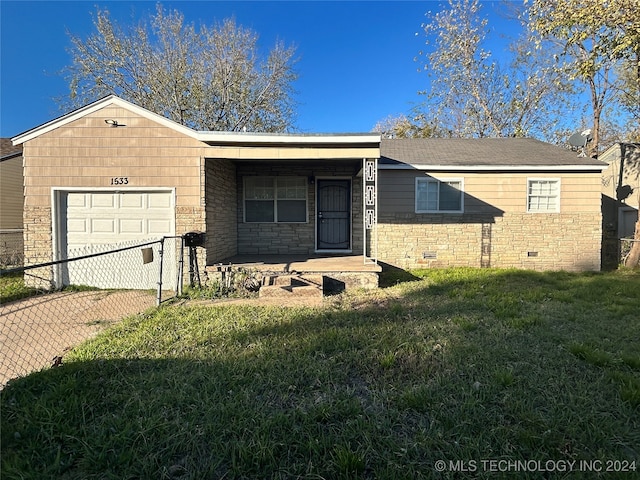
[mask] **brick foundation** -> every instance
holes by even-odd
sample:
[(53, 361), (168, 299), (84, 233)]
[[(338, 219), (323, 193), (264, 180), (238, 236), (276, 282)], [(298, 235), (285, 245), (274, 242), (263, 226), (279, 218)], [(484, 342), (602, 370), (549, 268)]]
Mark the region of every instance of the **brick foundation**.
[(507, 214), (497, 217), (486, 217), (479, 215), (442, 216), (434, 215), (398, 214), (380, 218), (378, 226), (378, 257), (380, 261), (405, 269), (465, 266), (515, 268), (538, 270), (565, 270), (569, 271), (600, 270), (600, 254), (602, 233), (600, 216), (591, 214)]

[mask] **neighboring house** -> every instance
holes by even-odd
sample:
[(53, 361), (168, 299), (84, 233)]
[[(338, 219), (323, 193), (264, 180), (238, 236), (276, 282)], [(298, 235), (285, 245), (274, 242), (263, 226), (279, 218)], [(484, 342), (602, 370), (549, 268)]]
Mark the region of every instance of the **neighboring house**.
[(580, 270), (599, 270), (601, 229), (600, 174), (605, 165), (535, 140), (381, 140), (379, 134), (273, 134), (194, 131), (112, 95), (13, 138), (14, 145), (23, 145), (25, 171), (25, 255), (30, 258), (66, 258), (78, 247), (116, 243), (196, 231), (206, 232), (206, 244), (199, 252), (205, 265), (257, 257), (266, 263), (272, 255), (292, 259), (319, 255), (361, 257), (364, 266), (382, 262), (404, 268), (457, 265)]
[(23, 182), (22, 159), (22, 145), (14, 146), (9, 138), (1, 138), (0, 143), (0, 266), (15, 265), (21, 263), (22, 259), (23, 245)]
[(624, 238), (633, 238), (638, 217), (640, 198), (640, 143), (617, 143), (608, 148), (599, 158), (609, 166), (603, 171), (602, 194), (603, 236), (603, 265), (614, 267), (619, 263), (619, 239)]
[(633, 237), (635, 227), (638, 217), (638, 211), (640, 199), (640, 143), (618, 143), (611, 146), (599, 158), (609, 166), (603, 172), (603, 183), (602, 187), (603, 201), (603, 221), (606, 229), (612, 230), (617, 238)]

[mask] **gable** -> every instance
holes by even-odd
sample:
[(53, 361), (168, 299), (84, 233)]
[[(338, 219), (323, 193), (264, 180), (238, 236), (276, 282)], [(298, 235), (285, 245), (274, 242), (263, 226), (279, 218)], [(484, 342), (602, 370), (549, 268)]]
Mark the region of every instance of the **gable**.
[[(113, 107), (121, 109), (114, 113), (123, 112), (128, 112), (139, 118), (144, 118), (157, 124), (194, 138), (196, 136), (194, 131), (168, 119), (113, 95), (111, 95), (86, 106), (73, 111), (32, 129), (17, 136), (12, 139), (14, 145), (18, 145), (82, 119), (102, 110), (106, 107)], [(118, 121), (118, 125), (124, 126), (127, 125), (116, 118), (111, 119)], [(104, 118), (103, 121), (111, 118)]]

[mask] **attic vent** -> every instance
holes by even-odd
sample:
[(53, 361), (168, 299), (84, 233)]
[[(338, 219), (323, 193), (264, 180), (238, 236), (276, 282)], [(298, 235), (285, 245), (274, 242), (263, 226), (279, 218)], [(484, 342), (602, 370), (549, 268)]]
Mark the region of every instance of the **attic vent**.
[(422, 252), (422, 258), (425, 259), (437, 259), (437, 253), (435, 252)]
[(528, 253), (527, 251), (527, 256), (530, 257), (538, 257), (538, 252), (536, 251), (529, 251)]

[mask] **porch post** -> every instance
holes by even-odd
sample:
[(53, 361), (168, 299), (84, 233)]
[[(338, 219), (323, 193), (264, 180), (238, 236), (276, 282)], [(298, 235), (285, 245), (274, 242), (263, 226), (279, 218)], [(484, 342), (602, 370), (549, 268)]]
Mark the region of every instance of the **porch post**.
[[(377, 205), (377, 159), (365, 159), (363, 161), (363, 178), (362, 182), (363, 188), (363, 233), (364, 243), (363, 250), (364, 263), (377, 263), (378, 248), (377, 227), (378, 206)], [(367, 243), (369, 243), (369, 250), (367, 253)]]

